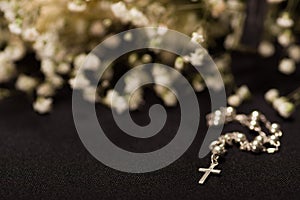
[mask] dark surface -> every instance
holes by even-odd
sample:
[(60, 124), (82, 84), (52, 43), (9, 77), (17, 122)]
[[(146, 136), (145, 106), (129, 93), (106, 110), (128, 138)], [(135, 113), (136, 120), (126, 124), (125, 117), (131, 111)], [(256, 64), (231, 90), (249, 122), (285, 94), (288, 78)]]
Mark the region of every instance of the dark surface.
[[(247, 83), (254, 94), (252, 101), (244, 104), (239, 108), (240, 112), (248, 113), (255, 109), (259, 109), (272, 121), (278, 121), (282, 126), (284, 134), (280, 151), (273, 155), (262, 154), (258, 155), (246, 152), (241, 152), (236, 148), (230, 149), (218, 167), (222, 172), (220, 176), (211, 175), (204, 185), (196, 184), (203, 173), (197, 172), (198, 167), (209, 167), (209, 156), (201, 160), (197, 157), (205, 129), (203, 119), (196, 139), (191, 147), (179, 160), (167, 167), (155, 172), (144, 174), (129, 174), (116, 171), (105, 166), (92, 157), (83, 146), (76, 132), (73, 122), (71, 108), (71, 92), (67, 89), (62, 90), (56, 99), (54, 110), (50, 115), (40, 116), (32, 111), (30, 102), (25, 95), (20, 95), (7, 99), (0, 103), (0, 199), (198, 199), (298, 199), (300, 194), (299, 165), (300, 112), (299, 108), (291, 120), (283, 120), (275, 112), (263, 99), (264, 92), (271, 87), (278, 87), (283, 95), (300, 86), (300, 76), (299, 66), (297, 73), (291, 76), (285, 76), (276, 71), (276, 58), (263, 59), (255, 55), (234, 54), (233, 62), (234, 72), (238, 85)], [(176, 122), (179, 118), (178, 108), (169, 109), (169, 121), (162, 134), (149, 144), (163, 145), (166, 141), (165, 137), (171, 138), (176, 130)], [(98, 112), (103, 116), (100, 120), (109, 130), (110, 137), (117, 143), (122, 143), (126, 146), (126, 139), (117, 139), (120, 132), (112, 121), (109, 109), (97, 105)], [(133, 113), (133, 117), (140, 123), (147, 123), (147, 105), (141, 111)], [(204, 107), (208, 101), (206, 92), (199, 95), (200, 107)], [(147, 100), (150, 104), (158, 100), (148, 93)], [(140, 148), (146, 144), (136, 142), (136, 146), (130, 148)], [(227, 126), (225, 130), (235, 130), (234, 126)]]

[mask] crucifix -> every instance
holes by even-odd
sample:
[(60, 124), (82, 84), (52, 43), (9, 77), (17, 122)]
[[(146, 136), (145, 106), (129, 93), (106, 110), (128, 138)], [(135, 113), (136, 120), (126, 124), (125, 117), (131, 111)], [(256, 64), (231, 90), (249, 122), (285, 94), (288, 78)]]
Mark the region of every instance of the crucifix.
[(220, 174), (221, 172), (221, 170), (215, 169), (213, 168), (219, 164), (217, 163), (212, 163), (209, 168), (199, 168), (200, 173), (201, 172), (205, 172), (201, 179), (200, 178), (199, 184), (203, 184), (204, 182), (210, 174), (211, 173)]

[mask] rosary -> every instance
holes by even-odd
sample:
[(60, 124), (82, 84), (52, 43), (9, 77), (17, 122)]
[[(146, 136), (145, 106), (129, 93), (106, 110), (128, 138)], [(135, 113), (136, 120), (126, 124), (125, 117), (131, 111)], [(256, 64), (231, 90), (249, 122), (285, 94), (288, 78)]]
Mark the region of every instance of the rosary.
[[(217, 126), (222, 124), (226, 124), (232, 122), (237, 122), (253, 131), (258, 133), (258, 134), (253, 141), (248, 141), (245, 134), (238, 132), (233, 132), (222, 135), (215, 141), (210, 144), (211, 156), (211, 164), (209, 168), (199, 168), (199, 172), (204, 172), (204, 174), (200, 180), (198, 184), (203, 184), (207, 178), (211, 173), (220, 174), (221, 170), (217, 169), (213, 169), (218, 165), (219, 156), (223, 155), (226, 151), (226, 147), (234, 144), (238, 144), (240, 150), (253, 152), (257, 153), (261, 152), (274, 153), (279, 150), (280, 144), (279, 139), (282, 135), (279, 124), (268, 121), (264, 115), (257, 111), (253, 111), (250, 115), (241, 114), (237, 114), (234, 108), (230, 107), (222, 108), (212, 113), (207, 115), (208, 126)], [(268, 135), (263, 131), (262, 124), (268, 130), (269, 134)]]

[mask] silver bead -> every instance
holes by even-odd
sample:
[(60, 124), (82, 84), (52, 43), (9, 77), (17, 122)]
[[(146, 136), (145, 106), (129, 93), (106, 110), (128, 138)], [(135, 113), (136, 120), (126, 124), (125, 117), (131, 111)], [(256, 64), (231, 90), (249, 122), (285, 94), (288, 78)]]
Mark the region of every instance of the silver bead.
[(264, 142), (264, 138), (263, 137), (259, 135), (258, 137), (257, 135), (254, 139), (254, 140), (259, 142), (262, 143)]
[(242, 142), (246, 141), (246, 136), (242, 133), (237, 133), (236, 136), (236, 141), (238, 142)]
[(225, 153), (225, 148), (223, 148), (219, 146), (215, 146), (212, 150), (212, 153), (218, 155)]
[(259, 119), (260, 115), (261, 115), (260, 112), (256, 111), (253, 111), (251, 114), (251, 119), (255, 120)]
[(251, 144), (251, 150), (254, 152), (258, 152), (262, 151), (262, 143), (259, 142), (254, 140)]
[(274, 141), (275, 142), (279, 141), (279, 138), (277, 136), (273, 135), (270, 136), (270, 141)]

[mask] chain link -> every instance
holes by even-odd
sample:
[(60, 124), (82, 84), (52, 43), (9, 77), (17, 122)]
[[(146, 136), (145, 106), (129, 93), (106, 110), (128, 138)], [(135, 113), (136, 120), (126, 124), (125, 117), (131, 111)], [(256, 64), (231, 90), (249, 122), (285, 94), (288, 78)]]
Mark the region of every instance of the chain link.
[[(232, 122), (238, 122), (249, 129), (258, 133), (258, 135), (251, 141), (247, 140), (246, 134), (239, 132), (233, 132), (222, 135), (217, 140), (212, 142), (210, 146), (212, 153), (212, 164), (214, 155), (214, 159), (218, 157), (226, 152), (226, 147), (238, 144), (241, 150), (254, 152), (256, 153), (261, 152), (274, 153), (279, 150), (280, 144), (279, 140), (282, 135), (279, 124), (275, 123), (271, 123), (264, 115), (257, 111), (253, 111), (250, 115), (240, 114), (236, 114), (235, 108), (230, 107), (222, 108), (212, 113), (207, 116), (208, 124), (210, 126), (217, 126), (222, 124), (226, 124)], [(263, 130), (262, 125), (268, 130), (269, 134), (266, 134)]]

